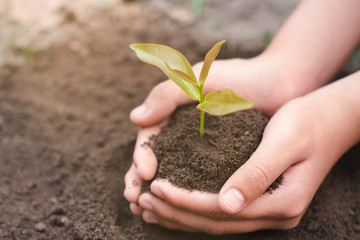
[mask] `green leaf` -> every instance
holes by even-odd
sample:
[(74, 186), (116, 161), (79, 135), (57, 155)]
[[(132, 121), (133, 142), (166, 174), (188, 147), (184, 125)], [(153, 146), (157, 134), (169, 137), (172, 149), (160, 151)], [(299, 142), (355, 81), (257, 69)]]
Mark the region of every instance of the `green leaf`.
[(170, 68), (166, 62), (165, 63), (169, 68), (172, 72), (172, 73), (181, 78), (196, 86), (199, 86), (196, 79), (193, 79), (192, 77), (185, 73), (179, 70)]
[(254, 103), (250, 101), (246, 100), (235, 94), (231, 89), (225, 89), (219, 92), (212, 92), (206, 95), (203, 103), (197, 105), (197, 108), (213, 115), (223, 115), (234, 112), (251, 108)]
[(162, 70), (168, 78), (173, 81), (188, 94), (191, 99), (199, 101), (200, 99), (200, 94), (199, 85), (197, 81), (194, 73), (190, 64), (187, 60), (181, 53), (174, 49), (164, 45), (156, 44), (131, 44), (130, 48), (135, 51), (139, 59), (149, 64), (156, 66)]
[(210, 51), (206, 54), (204, 62), (200, 75), (199, 80), (200, 80), (200, 84), (202, 87), (204, 83), (206, 78), (207, 78), (209, 71), (213, 62), (217, 56), (225, 40), (223, 40), (218, 42), (209, 50)]

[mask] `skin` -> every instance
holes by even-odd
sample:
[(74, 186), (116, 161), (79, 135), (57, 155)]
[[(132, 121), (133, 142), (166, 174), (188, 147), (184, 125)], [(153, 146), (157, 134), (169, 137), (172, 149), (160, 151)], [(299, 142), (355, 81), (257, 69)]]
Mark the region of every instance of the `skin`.
[[(134, 215), (141, 215), (146, 222), (157, 224), (167, 228), (192, 232), (200, 231), (212, 234), (239, 233), (267, 229), (289, 229), (296, 226), (305, 212), (319, 186), (331, 168), (346, 151), (360, 140), (360, 71), (325, 86), (360, 41), (360, 29), (354, 24), (360, 22), (360, 1), (354, 0), (339, 1), (335, 0), (321, 1), (303, 0), (279, 32), (266, 51), (259, 56), (248, 60), (238, 59), (221, 60), (215, 61), (205, 85), (205, 92), (227, 88), (233, 89), (238, 95), (255, 102), (255, 107), (272, 117), (266, 128), (260, 145), (248, 161), (231, 176), (218, 194), (191, 192), (173, 186), (164, 180), (157, 180), (152, 183), (151, 190), (156, 196), (145, 193), (140, 195), (140, 187), (142, 180), (150, 180), (154, 176), (157, 166), (157, 161), (151, 149), (139, 147), (153, 134), (158, 134), (175, 107), (192, 102), (175, 84), (168, 80), (156, 86), (151, 92), (143, 104), (131, 112), (131, 120), (140, 127), (134, 153), (133, 164), (125, 176), (126, 187), (124, 193)], [(262, 194), (266, 189), (281, 173), (285, 173), (282, 185), (271, 194)], [(200, 73), (201, 63), (194, 66), (195, 72)]]

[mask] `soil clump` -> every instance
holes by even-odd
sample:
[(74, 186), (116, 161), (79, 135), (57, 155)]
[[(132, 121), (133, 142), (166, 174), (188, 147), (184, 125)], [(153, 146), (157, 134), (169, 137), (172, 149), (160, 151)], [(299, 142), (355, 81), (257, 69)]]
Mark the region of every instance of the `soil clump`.
[[(163, 128), (160, 134), (156, 137), (152, 148), (158, 160), (158, 170), (155, 178), (167, 179), (176, 186), (190, 190), (196, 190), (213, 193), (218, 193), (223, 185), (234, 172), (247, 161), (258, 146), (262, 138), (263, 132), (268, 120), (259, 110), (251, 109), (237, 112), (223, 116), (215, 116), (208, 114), (205, 115), (205, 128), (203, 138), (199, 138), (199, 121), (200, 111), (196, 109), (196, 105), (189, 105), (178, 108), (171, 117), (168, 125)], [(281, 176), (268, 188), (269, 192), (277, 188), (281, 181)], [(147, 191), (152, 181), (144, 182), (143, 191)]]

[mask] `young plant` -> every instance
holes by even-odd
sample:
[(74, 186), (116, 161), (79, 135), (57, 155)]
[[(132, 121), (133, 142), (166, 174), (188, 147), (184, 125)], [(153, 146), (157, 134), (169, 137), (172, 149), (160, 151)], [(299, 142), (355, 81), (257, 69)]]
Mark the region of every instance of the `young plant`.
[(204, 112), (207, 112), (213, 115), (223, 115), (242, 110), (248, 109), (252, 107), (253, 103), (242, 98), (229, 89), (225, 89), (219, 92), (214, 91), (209, 93), (204, 97), (203, 90), (204, 84), (212, 64), (219, 52), (224, 41), (217, 42), (207, 53), (200, 73), (199, 80), (196, 77), (189, 62), (181, 53), (174, 49), (164, 45), (156, 44), (131, 44), (130, 48), (136, 52), (138, 58), (144, 62), (156, 66), (162, 70), (168, 78), (175, 82), (191, 99), (199, 102), (196, 108), (200, 109), (200, 137), (202, 138), (204, 130)]

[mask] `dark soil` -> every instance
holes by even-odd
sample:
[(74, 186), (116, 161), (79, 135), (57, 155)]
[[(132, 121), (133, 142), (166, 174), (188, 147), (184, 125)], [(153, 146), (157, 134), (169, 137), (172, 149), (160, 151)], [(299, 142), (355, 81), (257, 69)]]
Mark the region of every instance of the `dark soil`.
[[(219, 192), (222, 186), (227, 180), (239, 167), (245, 163), (256, 149), (260, 143), (264, 129), (269, 119), (258, 110), (252, 109), (238, 112), (219, 117), (206, 114), (205, 128), (203, 138), (199, 137), (199, 122), (200, 111), (196, 108), (196, 104), (182, 107), (175, 111), (170, 120), (168, 125), (162, 129), (161, 133), (156, 138), (152, 148), (158, 160), (159, 164), (158, 170), (155, 178), (167, 179), (176, 186), (192, 190), (197, 190), (214, 193)], [(281, 182), (281, 177), (269, 187), (268, 191), (276, 189)], [(151, 181), (144, 183), (143, 188), (149, 188)]]
[[(360, 145), (356, 146), (344, 155), (327, 177), (318, 191), (298, 227), (285, 231), (263, 231), (247, 234), (216, 237), (202, 234), (175, 232), (144, 223), (141, 218), (131, 215), (128, 202), (123, 197), (124, 183), (123, 178), (131, 163), (137, 128), (127, 119), (131, 109), (141, 103), (154, 85), (164, 79), (162, 73), (153, 67), (140, 63), (128, 48), (131, 42), (154, 42), (166, 44), (180, 50), (194, 63), (201, 60), (209, 46), (202, 46), (193, 39), (173, 36), (187, 36), (184, 28), (159, 16), (150, 13), (128, 19), (104, 14), (83, 25), (88, 36), (81, 42), (89, 48), (88, 56), (82, 55), (65, 45), (51, 48), (45, 51), (37, 52), (30, 63), (23, 65), (8, 64), (0, 69), (0, 239), (78, 239), (141, 239), (145, 240), (253, 239), (360, 239)], [(224, 48), (222, 57), (255, 55), (238, 48)]]

